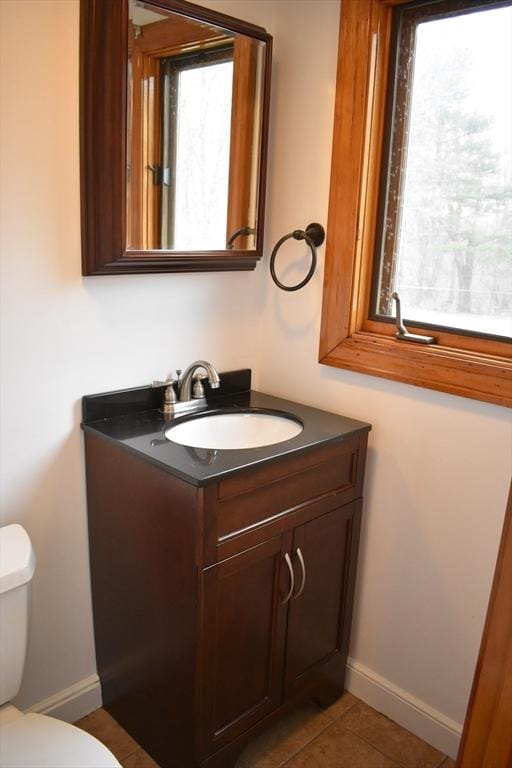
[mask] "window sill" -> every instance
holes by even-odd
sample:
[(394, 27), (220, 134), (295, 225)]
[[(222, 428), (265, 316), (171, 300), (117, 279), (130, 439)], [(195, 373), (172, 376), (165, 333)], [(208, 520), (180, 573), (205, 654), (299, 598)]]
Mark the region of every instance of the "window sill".
[(320, 363), (399, 381), (436, 390), (506, 406), (512, 406), (512, 361), (504, 357), (475, 353), (438, 345), (417, 345), (379, 334), (356, 331), (331, 350), (320, 356)]

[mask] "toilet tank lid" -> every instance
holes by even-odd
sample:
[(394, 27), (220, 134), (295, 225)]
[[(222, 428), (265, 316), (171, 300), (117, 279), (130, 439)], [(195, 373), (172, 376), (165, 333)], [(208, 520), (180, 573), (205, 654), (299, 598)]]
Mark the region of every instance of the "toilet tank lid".
[(0, 594), (21, 586), (31, 580), (35, 567), (35, 557), (29, 536), (23, 527), (18, 524), (12, 524), (0, 528)]

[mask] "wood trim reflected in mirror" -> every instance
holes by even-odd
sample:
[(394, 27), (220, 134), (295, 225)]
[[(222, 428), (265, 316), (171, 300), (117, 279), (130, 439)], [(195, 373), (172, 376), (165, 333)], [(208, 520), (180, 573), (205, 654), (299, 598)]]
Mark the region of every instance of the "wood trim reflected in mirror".
[[(242, 248), (248, 241), (242, 234), (235, 242), (233, 249), (192, 251), (148, 250), (127, 249), (127, 217), (132, 218), (133, 206), (128, 212), (126, 199), (128, 10), (128, 0), (81, 0), (80, 37), (80, 136), (82, 247), (82, 274), (89, 275), (172, 272), (252, 270), (262, 255), (264, 222), (272, 37), (262, 28), (182, 0), (150, 0), (152, 5), (265, 43), (261, 109), (261, 130), (258, 173), (256, 247), (251, 250)], [(230, 197), (235, 201), (228, 214), (228, 226), (237, 229), (241, 218), (239, 207), (250, 193), (247, 184), (242, 184), (235, 195), (233, 186), (242, 166), (248, 162), (253, 128), (245, 125), (250, 108), (238, 97), (233, 106), (231, 137)], [(244, 85), (235, 76), (233, 86), (234, 94), (243, 92)], [(236, 55), (248, 57), (241, 44), (236, 50)], [(246, 61), (246, 68), (253, 65)]]

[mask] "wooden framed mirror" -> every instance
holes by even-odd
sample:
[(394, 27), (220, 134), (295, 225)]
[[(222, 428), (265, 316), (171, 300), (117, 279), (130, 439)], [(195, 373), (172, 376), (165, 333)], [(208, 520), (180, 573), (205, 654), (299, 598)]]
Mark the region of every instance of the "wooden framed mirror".
[(80, 39), (80, 133), (81, 161), (82, 273), (86, 275), (253, 269), (262, 256), (272, 41), (265, 29), (182, 0), (81, 0)]

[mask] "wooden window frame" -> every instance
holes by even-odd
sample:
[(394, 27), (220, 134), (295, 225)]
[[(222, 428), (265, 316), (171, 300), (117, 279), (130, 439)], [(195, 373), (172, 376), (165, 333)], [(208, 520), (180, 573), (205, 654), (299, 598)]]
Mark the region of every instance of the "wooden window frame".
[[(445, 330), (435, 331), (437, 344), (422, 345), (395, 340), (395, 327), (385, 322), (370, 320), (373, 266), (378, 220), (381, 164), (384, 147), (384, 132), (393, 7), (404, 4), (408, 0), (343, 0), (341, 7), (339, 47), (329, 207), (319, 361), (325, 364), (502, 405), (512, 406), (512, 350), (509, 342), (482, 338)], [(409, 331), (426, 334), (426, 329), (411, 323)]]
[[(247, 218), (250, 190), (250, 170), (252, 143), (248, 148), (239, 142), (240, 120), (253, 121), (242, 129), (253, 141), (255, 88), (250, 79), (255, 76), (256, 49), (252, 38), (222, 34), (219, 29), (180, 17), (172, 20), (166, 19), (146, 25), (143, 34), (136, 38), (133, 23), (129, 22), (128, 35), (132, 77), (130, 81), (132, 112), (128, 128), (131, 132), (127, 144), (132, 154), (131, 180), (127, 188), (127, 252), (137, 252), (139, 247), (145, 250), (175, 251), (174, 247), (160, 248), (160, 227), (161, 187), (154, 184), (153, 168), (163, 164), (161, 138), (162, 112), (161, 69), (163, 61), (174, 58), (183, 64), (189, 56), (216, 53), (230, 46), (233, 60), (233, 79), (252, 83), (242, 91), (233, 84), (230, 150), (230, 167), (226, 227), (226, 238), (243, 224), (237, 222)], [(239, 238), (237, 246), (248, 248), (248, 238)], [(239, 172), (234, 177), (232, 167)], [(242, 176), (241, 166), (246, 175)]]

